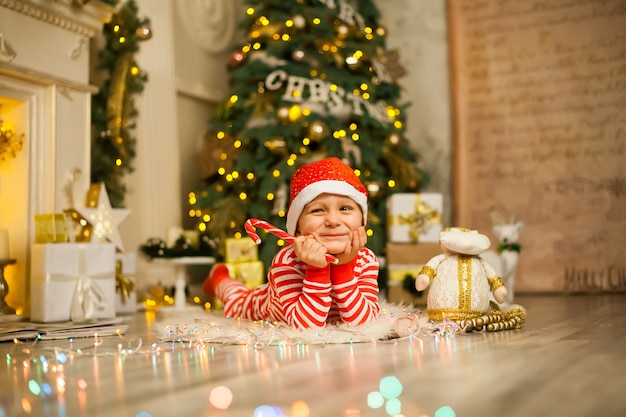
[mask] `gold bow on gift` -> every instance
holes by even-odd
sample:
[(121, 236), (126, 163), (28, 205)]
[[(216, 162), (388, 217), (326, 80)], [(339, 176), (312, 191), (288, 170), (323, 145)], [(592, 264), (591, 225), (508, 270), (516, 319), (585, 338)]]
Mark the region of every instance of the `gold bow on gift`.
[(116, 275), (115, 273), (116, 280), (116, 292), (121, 293), (124, 299), (130, 299), (130, 294), (134, 288), (134, 284), (128, 277), (124, 276), (123, 272), (123, 265), (122, 260), (116, 260)]
[(440, 224), (441, 221), (439, 212), (431, 207), (426, 203), (419, 200), (416, 201), (414, 212), (410, 214), (404, 214), (398, 215), (398, 220), (399, 224), (407, 224), (409, 227), (409, 235), (413, 241), (418, 242), (420, 232), (424, 232), (433, 224)]

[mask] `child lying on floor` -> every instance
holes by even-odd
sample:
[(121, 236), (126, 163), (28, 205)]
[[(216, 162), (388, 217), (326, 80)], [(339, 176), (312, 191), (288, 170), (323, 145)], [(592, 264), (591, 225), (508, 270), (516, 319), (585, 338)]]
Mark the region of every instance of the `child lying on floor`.
[[(283, 322), (293, 327), (302, 329), (323, 326), (327, 323), (345, 322), (357, 325), (377, 318), (380, 308), (378, 301), (378, 281), (379, 263), (374, 253), (366, 247), (367, 190), (350, 167), (334, 156), (300, 167), (293, 176), (290, 185), (290, 203), (287, 215), (287, 232), (295, 236), (294, 242), (281, 248), (274, 257), (268, 272), (268, 282), (251, 290), (230, 276), (225, 264), (217, 264), (203, 283), (203, 290), (209, 295), (217, 298), (223, 303), (225, 315), (232, 318)], [(332, 264), (327, 260), (326, 254), (333, 254), (338, 261)]]

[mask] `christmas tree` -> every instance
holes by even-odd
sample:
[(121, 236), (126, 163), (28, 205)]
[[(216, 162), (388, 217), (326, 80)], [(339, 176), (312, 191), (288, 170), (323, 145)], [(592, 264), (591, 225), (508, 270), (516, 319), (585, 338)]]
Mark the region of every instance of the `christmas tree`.
[[(289, 197), (289, 180), (299, 166), (329, 156), (337, 156), (350, 165), (368, 188), (370, 212), (367, 225), (368, 247), (382, 256), (386, 241), (386, 198), (394, 192), (417, 192), (427, 179), (418, 166), (418, 155), (411, 149), (405, 136), (407, 104), (399, 104), (400, 90), (397, 80), (405, 72), (398, 62), (397, 51), (386, 50), (386, 28), (378, 23), (379, 11), (372, 0), (246, 0), (247, 11), (240, 28), (247, 30), (246, 39), (234, 46), (228, 62), (233, 94), (221, 104), (210, 121), (210, 127), (199, 161), (205, 177), (200, 187), (189, 194), (190, 216), (196, 220), (200, 232), (221, 243), (225, 238), (245, 236), (244, 224), (248, 218), (260, 218), (284, 229)], [(260, 257), (267, 264), (283, 241), (263, 233)]]

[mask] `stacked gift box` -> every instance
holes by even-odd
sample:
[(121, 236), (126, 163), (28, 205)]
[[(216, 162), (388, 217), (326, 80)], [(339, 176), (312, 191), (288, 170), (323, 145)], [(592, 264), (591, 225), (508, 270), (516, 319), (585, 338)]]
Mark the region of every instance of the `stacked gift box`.
[(230, 272), (230, 276), (240, 281), (252, 290), (265, 282), (264, 267), (263, 262), (258, 259), (258, 246), (250, 237), (243, 237), (241, 238), (230, 238), (225, 240), (225, 264)]
[(115, 306), (117, 315), (134, 313), (138, 311), (136, 284), (136, 253), (125, 252), (123, 253), (116, 253), (115, 258), (115, 273), (116, 285)]
[(30, 276), (31, 320), (38, 322), (54, 322), (71, 321), (75, 323), (115, 318), (117, 312), (131, 313), (136, 311), (136, 296), (134, 278), (136, 261), (134, 253), (124, 253), (117, 227), (129, 214), (128, 209), (112, 209), (104, 182), (90, 185), (84, 207), (74, 208), (72, 185), (76, 177), (72, 179), (63, 189), (68, 197), (68, 208), (61, 213), (38, 214), (34, 216), (35, 226), (35, 243), (31, 247), (31, 272)]
[(116, 316), (115, 303), (115, 245), (111, 243), (36, 243), (31, 246), (31, 320), (37, 322), (56, 322), (67, 321), (82, 322), (98, 319), (112, 318)]
[(443, 208), (443, 195), (439, 193), (399, 193), (391, 195), (387, 201), (387, 222), (388, 226), (387, 235), (386, 260), (388, 275), (386, 299), (390, 302), (419, 305), (426, 305), (427, 291), (419, 292), (414, 289), (414, 281), (422, 267), (426, 263), (433, 257), (441, 253), (439, 242), (439, 235), (442, 230), (441, 215)]

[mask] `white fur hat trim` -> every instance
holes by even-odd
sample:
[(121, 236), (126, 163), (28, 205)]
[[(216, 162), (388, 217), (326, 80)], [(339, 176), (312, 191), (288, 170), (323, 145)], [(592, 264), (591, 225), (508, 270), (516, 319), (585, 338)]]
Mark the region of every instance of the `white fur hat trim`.
[(296, 231), (298, 220), (305, 206), (321, 194), (325, 193), (345, 196), (351, 198), (360, 206), (363, 216), (363, 224), (365, 225), (368, 211), (367, 202), (367, 196), (345, 181), (335, 180), (321, 180), (310, 184), (300, 191), (291, 204), (288, 211), (286, 225), (288, 233), (294, 235)]

